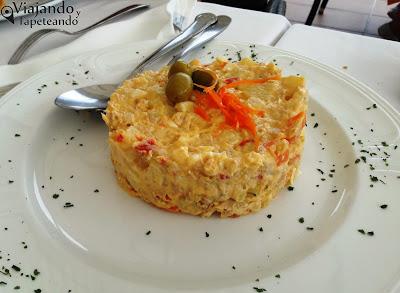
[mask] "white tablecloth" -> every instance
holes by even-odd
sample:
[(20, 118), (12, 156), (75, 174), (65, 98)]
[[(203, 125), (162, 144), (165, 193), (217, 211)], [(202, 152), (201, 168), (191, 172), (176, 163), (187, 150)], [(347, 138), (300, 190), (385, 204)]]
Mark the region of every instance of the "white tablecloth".
[(400, 112), (400, 43), (348, 33), (297, 24), (292, 26), (283, 36), (276, 45), (277, 47), (297, 53), (339, 69), (352, 76), (369, 86), (386, 99)]
[[(227, 40), (254, 42), (267, 45), (273, 45), (290, 26), (288, 20), (283, 16), (266, 13), (234, 8), (207, 3), (198, 2), (193, 13), (197, 14), (203, 12), (212, 12), (218, 14), (225, 14), (231, 16), (233, 20), (231, 25), (220, 37), (220, 39)], [(71, 5), (76, 9), (82, 12), (79, 17), (79, 25), (72, 27), (66, 27), (67, 30), (73, 31), (91, 24), (109, 14), (131, 3), (152, 3), (152, 7), (167, 2), (166, 0), (152, 0), (118, 1), (70, 0), (65, 3)], [(2, 40), (0, 48), (0, 65), (6, 64), (11, 55), (21, 42), (31, 33), (43, 27), (37, 27), (31, 28), (19, 25), (17, 19), (14, 25), (5, 21), (0, 23), (0, 40)], [(36, 44), (29, 53), (28, 57), (33, 55), (64, 44), (73, 39), (64, 35), (54, 34)], [(131, 15), (126, 17), (133, 17)]]

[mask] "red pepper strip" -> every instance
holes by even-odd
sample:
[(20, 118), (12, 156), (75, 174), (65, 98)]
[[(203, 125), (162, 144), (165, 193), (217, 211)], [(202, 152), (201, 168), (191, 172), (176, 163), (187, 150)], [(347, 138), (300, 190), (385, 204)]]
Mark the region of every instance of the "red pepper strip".
[(210, 118), (207, 113), (204, 109), (198, 106), (197, 105), (194, 109), (194, 112), (202, 118), (207, 121), (210, 121)]
[(177, 206), (173, 206), (169, 208), (166, 209), (171, 212), (178, 213), (180, 212), (179, 208)]
[(154, 148), (153, 145), (155, 145), (155, 140), (153, 139), (148, 139), (147, 141), (143, 143), (136, 146), (135, 149), (140, 153), (148, 155), (153, 149)]
[(223, 81), (227, 84), (230, 84), (231, 83), (239, 80), (239, 78), (237, 77), (231, 77), (233, 78), (228, 78)]
[(253, 142), (255, 140), (251, 139), (244, 139), (246, 140), (242, 140), (239, 144), (239, 146), (243, 146), (250, 142)]
[(122, 142), (124, 140), (124, 136), (122, 134), (118, 134), (115, 138), (116, 141), (118, 142)]

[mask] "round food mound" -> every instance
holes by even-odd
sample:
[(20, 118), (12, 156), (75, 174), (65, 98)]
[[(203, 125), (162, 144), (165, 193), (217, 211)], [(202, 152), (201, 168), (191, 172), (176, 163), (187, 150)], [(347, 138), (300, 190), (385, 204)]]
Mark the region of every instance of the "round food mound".
[(189, 64), (190, 70), (210, 70), (219, 79), (215, 88), (195, 88), (188, 99), (175, 104), (166, 97), (169, 67), (164, 67), (159, 72), (147, 71), (127, 81), (112, 94), (103, 118), (109, 129), (109, 140), (112, 160), (119, 183), (131, 194), (165, 210), (208, 217), (215, 214), (225, 217), (236, 217), (260, 210), (283, 188), (292, 183), (297, 173), (304, 142), (304, 130), (307, 107), (307, 97), (303, 77), (297, 76), (281, 77), (281, 72), (275, 65), (258, 63), (248, 59), (233, 63), (219, 58), (211, 64), (201, 65), (196, 59)]

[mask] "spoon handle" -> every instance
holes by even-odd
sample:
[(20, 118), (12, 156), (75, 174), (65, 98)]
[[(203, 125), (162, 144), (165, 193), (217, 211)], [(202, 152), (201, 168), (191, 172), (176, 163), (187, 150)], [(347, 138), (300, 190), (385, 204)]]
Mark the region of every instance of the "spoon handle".
[(218, 15), (216, 23), (208, 27), (202, 34), (190, 41), (188, 45), (173, 58), (171, 60), (168, 65), (174, 64), (177, 60), (182, 59), (188, 54), (192, 51), (196, 49), (213, 39), (224, 31), (228, 27), (231, 22), (231, 17), (224, 15)]
[(143, 71), (146, 66), (152, 63), (160, 58), (178, 47), (197, 35), (202, 32), (208, 27), (217, 21), (217, 17), (211, 13), (204, 13), (198, 15), (195, 19), (193, 23), (181, 33), (158, 49), (151, 54), (141, 62), (137, 66), (133, 71), (128, 78), (131, 78), (137, 74)]

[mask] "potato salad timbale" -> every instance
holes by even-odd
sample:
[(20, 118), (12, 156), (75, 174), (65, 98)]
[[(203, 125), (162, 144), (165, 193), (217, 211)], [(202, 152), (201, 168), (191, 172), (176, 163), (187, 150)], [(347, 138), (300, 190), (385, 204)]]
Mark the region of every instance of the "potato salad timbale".
[(158, 71), (147, 71), (125, 82), (112, 95), (103, 118), (109, 129), (109, 140), (112, 161), (120, 185), (131, 194), (167, 211), (208, 217), (214, 214), (223, 217), (235, 217), (255, 212), (268, 205), (281, 189), (292, 183), (297, 173), (304, 143), (304, 127), (306, 122), (307, 98), (304, 78), (300, 76), (281, 76), (281, 70), (271, 63), (265, 64), (246, 59), (233, 63), (220, 58), (210, 64), (201, 64), (197, 59), (187, 63), (179, 61), (170, 67), (165, 67)]

